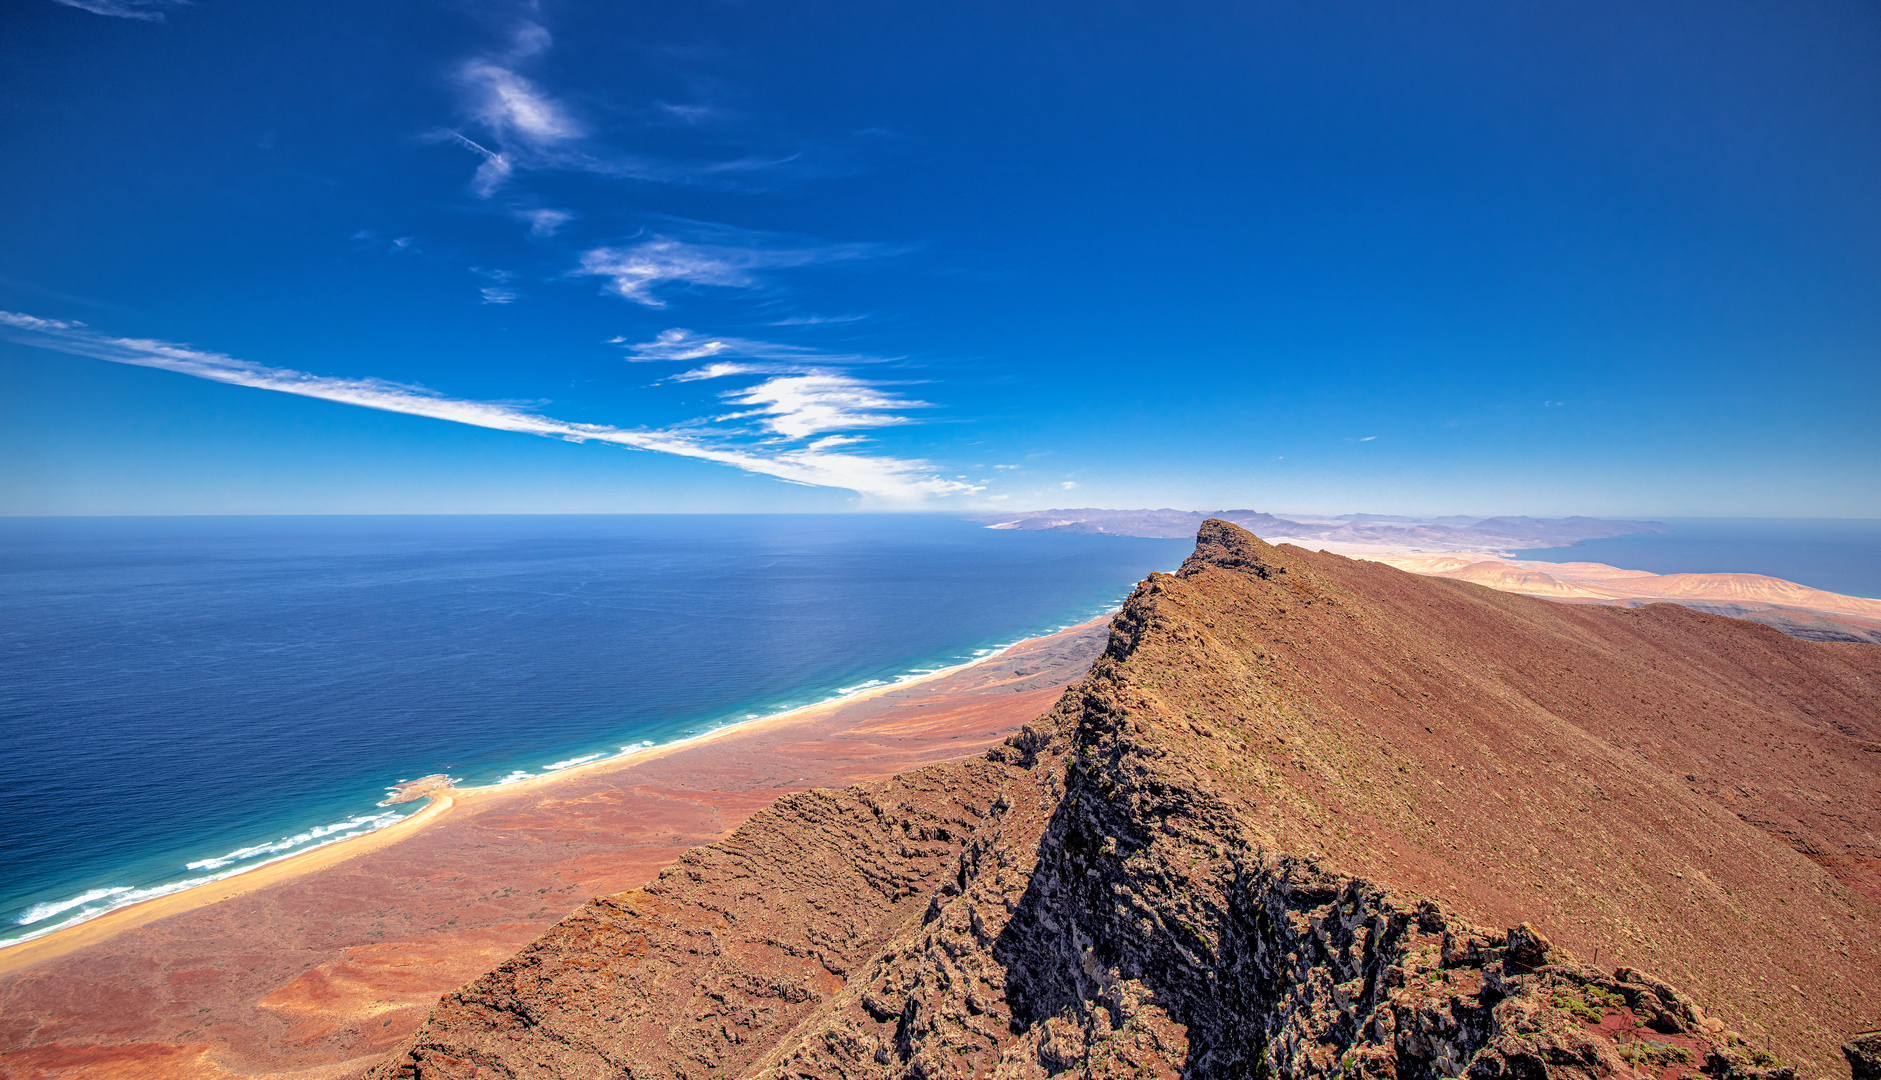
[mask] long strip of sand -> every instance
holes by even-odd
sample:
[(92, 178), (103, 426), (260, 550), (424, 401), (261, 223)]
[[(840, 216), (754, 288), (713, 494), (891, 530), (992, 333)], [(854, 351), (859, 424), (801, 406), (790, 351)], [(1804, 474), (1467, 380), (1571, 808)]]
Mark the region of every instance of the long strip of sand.
[(0, 1076), (48, 1076), (80, 1065), (140, 1076), (353, 1075), (416, 1027), (438, 995), (494, 965), (590, 896), (637, 887), (687, 848), (716, 839), (785, 792), (869, 780), (980, 751), (1040, 713), (1087, 669), (1106, 641), (1105, 620), (1096, 620), (963, 667), (654, 748), (502, 786), (439, 791), (426, 808), (397, 824), (202, 887), (138, 904), (0, 952)]
[[(96, 943), (135, 927), (272, 886), (394, 844), (437, 821), (456, 805), (485, 799), (513, 797), (580, 778), (628, 768), (696, 746), (730, 738), (746, 737), (767, 727), (788, 726), (842, 713), (887, 694), (904, 691), (926, 692), (923, 684), (943, 680), (981, 665), (996, 664), (1014, 650), (1027, 654), (1040, 639), (1031, 639), (984, 658), (733, 725), (662, 745), (639, 748), (553, 772), (498, 785), (475, 787), (446, 786), (428, 794), (428, 805), (418, 812), (385, 827), (317, 847), (220, 880), (126, 906), (44, 936), (0, 948), (0, 977)], [(1096, 620), (1060, 633), (1070, 634), (1106, 620)]]

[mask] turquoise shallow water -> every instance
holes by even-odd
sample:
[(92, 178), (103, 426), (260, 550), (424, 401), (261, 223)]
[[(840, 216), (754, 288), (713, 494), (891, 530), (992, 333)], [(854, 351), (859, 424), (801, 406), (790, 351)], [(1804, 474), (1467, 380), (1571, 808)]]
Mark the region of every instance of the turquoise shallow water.
[(1192, 546), (1186, 541), (999, 531), (926, 515), (391, 518), (11, 519), (0, 525), (0, 941), (32, 935), (132, 902), (385, 825), (417, 807), (376, 808), (388, 784), (440, 770), (471, 783), (492, 783), (691, 734), (966, 660), (1111, 609), (1149, 570), (1173, 568)]
[(1881, 519), (1763, 519), (1667, 518), (1665, 532), (1590, 541), (1572, 547), (1517, 551), (1513, 557), (1552, 562), (1588, 561), (1662, 574), (1736, 572), (1766, 574), (1828, 591), (1881, 599)]

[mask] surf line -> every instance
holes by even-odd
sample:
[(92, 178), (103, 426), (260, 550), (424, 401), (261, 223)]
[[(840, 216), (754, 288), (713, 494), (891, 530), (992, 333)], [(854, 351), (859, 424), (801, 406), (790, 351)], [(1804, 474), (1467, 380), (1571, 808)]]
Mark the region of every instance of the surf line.
[(236, 897), (343, 861), (390, 844), (426, 826), (450, 809), (454, 802), (452, 791), (432, 792), (427, 805), (415, 813), (401, 816), (389, 824), (363, 832), (330, 838), (321, 844), (196, 879), (148, 887), (151, 894), (104, 910), (86, 913), (53, 927), (45, 927), (0, 945), (0, 976), (52, 958), (168, 916)]
[[(316, 828), (331, 831), (316, 844), (208, 875), (140, 888), (128, 886), (94, 889), (57, 905), (60, 912), (85, 903), (79, 897), (109, 898), (116, 902), (84, 910), (73, 917), (0, 942), (0, 974), (38, 962), (33, 943), (40, 942), (52, 956), (166, 916), (249, 892), (380, 848), (432, 823), (459, 800), (565, 779), (597, 768), (624, 765), (639, 757), (655, 757), (761, 725), (785, 721), (951, 675), (1000, 658), (1012, 650), (1110, 617), (1108, 612), (983, 651), (962, 662), (934, 668), (915, 669), (891, 680), (875, 680), (814, 702), (739, 720), (655, 745), (649, 740), (621, 747), (618, 752), (582, 755), (541, 767), (543, 772), (519, 775), (520, 769), (494, 783), (461, 788), (442, 773), (398, 785), (380, 806), (422, 797), (430, 803), (413, 815), (396, 815), (367, 829), (338, 835), (347, 823)], [(87, 940), (54, 949), (46, 938), (70, 932), (84, 933)], [(233, 879), (233, 885), (214, 896), (189, 895)], [(293, 838), (237, 849), (259, 853)], [(237, 854), (197, 861), (206, 868)], [(442, 779), (447, 782), (419, 792), (414, 787)]]
[(789, 719), (817, 710), (868, 698), (949, 675), (996, 660), (1012, 650), (1111, 617), (1121, 607), (1121, 600), (1100, 605), (1096, 614), (1053, 625), (1045, 630), (1001, 644), (978, 648), (964, 660), (936, 667), (912, 668), (889, 679), (872, 679), (836, 690), (832, 694), (809, 703), (785, 707), (773, 712), (752, 714), (657, 744), (649, 740), (623, 746), (616, 752), (592, 752), (540, 767), (536, 773), (517, 768), (490, 784), (456, 790), (467, 794), (531, 781), (557, 779), (563, 774), (601, 765), (615, 765), (623, 760), (655, 749), (663, 753), (729, 734), (752, 725), (760, 725)]

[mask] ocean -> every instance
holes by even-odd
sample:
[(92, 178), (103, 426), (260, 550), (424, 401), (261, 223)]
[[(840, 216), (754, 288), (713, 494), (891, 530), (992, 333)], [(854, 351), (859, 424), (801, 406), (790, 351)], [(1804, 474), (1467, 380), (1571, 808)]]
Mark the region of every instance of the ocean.
[(1175, 568), (1191, 541), (994, 530), (931, 514), (802, 516), (359, 517), (0, 519), (0, 943), (28, 937), (386, 825), (423, 805), (375, 806), (394, 782), (442, 771), (469, 784), (499, 783), (679, 738), (963, 662), (1111, 610), (1150, 570)]
[(1765, 519), (1665, 518), (1666, 532), (1587, 541), (1572, 547), (1513, 551), (1513, 558), (1551, 562), (1587, 561), (1662, 574), (1746, 572), (1773, 576), (1822, 590), (1870, 598), (1881, 598), (1881, 519)]

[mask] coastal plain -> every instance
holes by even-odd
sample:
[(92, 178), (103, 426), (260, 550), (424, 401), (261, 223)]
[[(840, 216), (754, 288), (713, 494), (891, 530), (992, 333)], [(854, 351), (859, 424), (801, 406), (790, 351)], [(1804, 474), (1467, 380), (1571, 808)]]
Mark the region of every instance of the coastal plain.
[(288, 1075), (314, 1080), (357, 1075), (415, 1030), (439, 996), (502, 961), (589, 898), (638, 887), (687, 849), (717, 840), (787, 792), (873, 780), (984, 750), (1047, 709), (1105, 647), (1102, 619), (1020, 644), (988, 660), (917, 681), (718, 731), (711, 736), (500, 787), (441, 792), (414, 820), (193, 891), (130, 908), (0, 953), (0, 1078), (29, 1080), (71, 1073), (147, 1078)]

